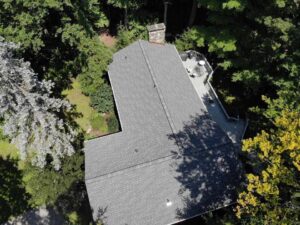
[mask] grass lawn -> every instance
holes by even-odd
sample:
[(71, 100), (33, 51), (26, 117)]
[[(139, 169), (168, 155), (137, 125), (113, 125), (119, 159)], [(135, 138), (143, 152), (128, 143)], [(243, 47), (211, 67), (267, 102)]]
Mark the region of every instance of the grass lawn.
[(100, 114), (93, 109), (90, 105), (90, 98), (81, 93), (80, 84), (77, 80), (73, 80), (72, 87), (72, 88), (64, 91), (63, 93), (70, 102), (72, 104), (76, 106), (76, 111), (82, 115), (80, 117), (75, 119), (75, 120), (78, 124), (86, 133), (89, 139), (90, 138), (91, 138), (103, 135), (108, 133), (108, 128), (106, 120), (106, 115), (104, 115)]
[(0, 140), (0, 155), (3, 159), (7, 159), (9, 157), (15, 159), (19, 158), (18, 157), (18, 151), (16, 147), (8, 142), (9, 141), (4, 140)]

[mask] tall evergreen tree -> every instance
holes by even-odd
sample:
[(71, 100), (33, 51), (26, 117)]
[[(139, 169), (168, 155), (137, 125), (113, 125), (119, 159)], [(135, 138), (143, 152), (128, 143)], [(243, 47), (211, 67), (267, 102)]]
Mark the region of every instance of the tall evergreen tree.
[(53, 83), (49, 81), (39, 81), (36, 75), (30, 67), (29, 63), (13, 57), (13, 51), (17, 48), (16, 44), (4, 42), (0, 39), (0, 118), (4, 119), (3, 131), (19, 149), (21, 158), (24, 158), (29, 155), (33, 158), (33, 163), (41, 167), (46, 165), (46, 157), (50, 155), (52, 159), (52, 162), (57, 170), (60, 166), (60, 160), (66, 155), (72, 155), (74, 152), (73, 143), (77, 134), (73, 127), (68, 123), (66, 119), (62, 119), (65, 113), (71, 110), (71, 106), (67, 101), (51, 97), (52, 91)]

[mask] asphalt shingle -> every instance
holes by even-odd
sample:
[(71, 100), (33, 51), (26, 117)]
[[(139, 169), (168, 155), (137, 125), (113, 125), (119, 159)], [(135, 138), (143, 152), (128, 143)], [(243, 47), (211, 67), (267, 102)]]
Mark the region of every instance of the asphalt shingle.
[[(211, 118), (205, 110), (202, 102), (195, 91), (188, 77), (175, 47), (169, 44), (162, 45), (154, 44), (144, 41), (138, 41), (116, 53), (109, 68), (109, 75), (122, 128), (121, 132), (92, 140), (85, 143), (85, 177), (90, 203), (94, 211), (95, 219), (99, 210), (103, 213), (102, 217), (109, 225), (160, 224), (169, 224), (230, 203), (233, 199), (235, 187), (238, 181), (239, 169), (234, 147), (226, 135)], [(166, 205), (167, 199), (172, 202), (170, 207)]]

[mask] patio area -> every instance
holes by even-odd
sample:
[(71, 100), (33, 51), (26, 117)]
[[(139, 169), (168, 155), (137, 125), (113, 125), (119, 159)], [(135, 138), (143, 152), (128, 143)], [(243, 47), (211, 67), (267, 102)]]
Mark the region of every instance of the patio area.
[(202, 101), (213, 120), (217, 122), (217, 123), (234, 143), (240, 143), (243, 137), (248, 123), (246, 120), (229, 116), (213, 88), (210, 82), (210, 80), (213, 74), (213, 70), (206, 59), (203, 55), (197, 52), (193, 51), (188, 51), (180, 54), (184, 67), (186, 68), (187, 74), (197, 93), (199, 97)]

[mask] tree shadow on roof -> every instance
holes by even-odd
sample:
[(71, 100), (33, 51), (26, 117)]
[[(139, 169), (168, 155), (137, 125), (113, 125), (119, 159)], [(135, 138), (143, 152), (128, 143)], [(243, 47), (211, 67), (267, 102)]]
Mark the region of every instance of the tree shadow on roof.
[(99, 207), (97, 211), (96, 218), (95, 220), (96, 224), (107, 225), (108, 225), (107, 220), (107, 218), (106, 214), (108, 206), (104, 207)]
[(176, 170), (176, 174), (175, 178), (180, 182), (181, 188), (179, 194), (183, 201), (183, 206), (177, 209), (177, 215), (178, 219), (186, 219), (213, 210), (226, 206), (234, 202), (236, 197), (236, 189), (240, 182), (242, 171), (237, 154), (237, 150), (225, 134), (210, 118), (207, 114), (193, 116), (189, 122), (185, 123), (182, 130), (175, 134), (169, 135), (169, 139), (174, 140), (179, 147), (179, 151), (172, 166)]

